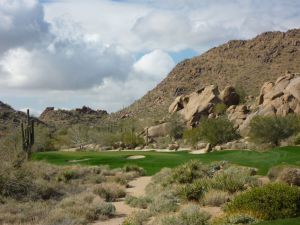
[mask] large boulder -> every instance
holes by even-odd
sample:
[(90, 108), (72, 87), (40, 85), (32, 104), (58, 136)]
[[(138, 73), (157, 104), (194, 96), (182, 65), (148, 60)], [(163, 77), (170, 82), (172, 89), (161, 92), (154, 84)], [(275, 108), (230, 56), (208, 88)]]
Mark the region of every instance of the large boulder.
[(163, 137), (169, 135), (170, 127), (170, 123), (168, 122), (166, 122), (158, 125), (157, 125), (146, 128), (145, 127), (144, 131), (140, 134), (146, 136), (147, 134), (149, 139), (150, 138)]
[(217, 87), (213, 85), (210, 85), (188, 95), (182, 96), (177, 97), (173, 103), (169, 106), (169, 112), (172, 113), (179, 112), (187, 123), (188, 125), (193, 126), (197, 124), (202, 116), (208, 116), (213, 110), (214, 105), (221, 102), (219, 95), (219, 91)]
[(240, 98), (238, 94), (236, 92), (235, 88), (231, 86), (227, 86), (220, 94), (220, 98), (222, 102), (228, 106), (234, 105), (238, 105), (240, 100)]

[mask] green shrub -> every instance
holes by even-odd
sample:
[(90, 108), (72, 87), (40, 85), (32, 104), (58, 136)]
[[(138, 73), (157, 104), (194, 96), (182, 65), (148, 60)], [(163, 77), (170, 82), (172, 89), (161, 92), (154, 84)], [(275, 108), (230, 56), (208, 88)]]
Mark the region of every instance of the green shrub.
[(213, 111), (214, 109), (214, 113), (218, 115), (226, 114), (225, 113), (227, 108), (226, 104), (222, 103), (219, 103), (215, 105)]
[(237, 132), (232, 123), (227, 118), (219, 117), (220, 118), (208, 119), (202, 119), (200, 122), (200, 127), (199, 125), (200, 131), (200, 137), (204, 140), (212, 144), (213, 145), (221, 144), (236, 139), (238, 136)]
[(201, 213), (200, 208), (199, 206), (194, 204), (190, 204), (180, 210), (178, 214), (171, 215), (167, 216), (164, 216), (158, 219), (160, 221), (156, 221), (152, 224), (165, 225), (209, 225), (208, 220), (210, 219), (210, 215), (208, 213), (202, 212)]
[(237, 214), (227, 215), (221, 218), (216, 219), (212, 224), (215, 225), (236, 225), (234, 224), (241, 225), (247, 225), (256, 224), (261, 221), (260, 220), (251, 215), (245, 214), (244, 213), (242, 214), (241, 213)]
[(178, 191), (180, 196), (185, 200), (190, 201), (198, 201), (202, 198), (209, 188), (209, 180), (204, 179), (200, 179), (198, 180), (194, 180), (193, 183), (189, 184), (185, 184), (180, 186)]
[(119, 198), (125, 197), (126, 195), (125, 188), (122, 186), (116, 183), (101, 183), (103, 184), (99, 184), (94, 190), (94, 193), (105, 199), (105, 201), (109, 202), (114, 201)]
[(242, 191), (245, 190), (250, 187), (257, 186), (258, 182), (256, 178), (252, 176), (253, 170), (252, 168), (240, 167), (232, 166), (222, 171), (220, 171), (213, 177), (212, 182), (212, 188), (217, 189), (230, 192), (230, 193), (234, 193), (238, 191)]
[(299, 131), (299, 118), (296, 116), (291, 114), (284, 117), (267, 116), (263, 117), (261, 116), (257, 116), (252, 119), (250, 123), (250, 128), (249, 135), (252, 140), (256, 143), (261, 144), (267, 143), (268, 144), (279, 145), (280, 141), (289, 137)]
[(145, 174), (145, 170), (141, 167), (140, 167), (136, 165), (128, 164), (126, 165), (122, 168), (124, 172), (137, 172), (140, 176), (144, 176)]
[(298, 145), (300, 144), (300, 133), (297, 133), (293, 138), (293, 144)]
[(170, 123), (170, 137), (174, 138), (175, 139), (181, 139), (183, 135), (185, 129), (185, 125), (183, 120), (182, 117), (177, 114), (173, 114), (169, 121)]
[(258, 218), (267, 220), (271, 220), (283, 218), (296, 217), (300, 215), (300, 191), (298, 187), (291, 187), (285, 184), (279, 183), (273, 183), (262, 187), (254, 188), (249, 191), (243, 193), (234, 198), (232, 202), (228, 203), (225, 209), (227, 212), (234, 213), (244, 213), (242, 212), (250, 213)]
[(200, 133), (200, 129), (198, 128), (191, 128), (193, 129), (188, 129), (184, 131), (183, 136), (183, 137), (187, 142), (193, 146), (194, 146), (201, 140)]
[(127, 204), (134, 208), (139, 208), (146, 209), (151, 201), (151, 199), (147, 197), (136, 197), (128, 195), (127, 195), (125, 199), (126, 204)]
[(137, 136), (134, 132), (130, 131), (129, 132), (125, 132), (121, 133), (121, 138), (120, 142), (121, 141), (127, 146), (131, 148), (135, 148), (135, 147), (140, 145), (144, 145), (144, 139), (141, 137)]
[(197, 160), (192, 160), (179, 166), (173, 169), (172, 174), (172, 181), (174, 182), (183, 184), (188, 183), (192, 183), (194, 180), (209, 177), (211, 177), (213, 174), (210, 166), (202, 164), (201, 161)]

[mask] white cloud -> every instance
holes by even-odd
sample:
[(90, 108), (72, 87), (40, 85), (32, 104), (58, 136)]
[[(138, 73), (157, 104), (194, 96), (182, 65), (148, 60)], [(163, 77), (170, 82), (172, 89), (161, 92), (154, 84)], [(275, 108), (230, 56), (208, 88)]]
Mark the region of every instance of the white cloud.
[(35, 0), (0, 0), (0, 35), (1, 39), (0, 44), (0, 53), (11, 48), (21, 46), (25, 46), (29, 47), (33, 45), (38, 42), (40, 42), (47, 38), (48, 32), (48, 23), (43, 19), (44, 15), (43, 7)]
[(137, 75), (145, 76), (149, 78), (149, 79), (153, 79), (157, 82), (158, 82), (164, 78), (170, 71), (175, 65), (175, 64), (172, 58), (167, 53), (160, 50), (155, 50), (145, 55), (135, 63), (133, 67), (134, 71)]
[(264, 31), (275, 30), (285, 30), (300, 26), (300, 2), (296, 0), (274, 0), (270, 1), (254, 0), (149, 0), (142, 1), (136, 0), (117, 1), (107, 0), (87, 0), (83, 1), (73, 0), (46, 1), (42, 4), (35, 0), (0, 0), (0, 93), (3, 100), (8, 100), (20, 108), (25, 108), (29, 106), (37, 111), (48, 105), (64, 108), (78, 107), (84, 104), (113, 111), (125, 106), (140, 97), (160, 82), (172, 68), (175, 64), (170, 56), (174, 53), (190, 49), (194, 51), (201, 52), (231, 39), (250, 38)]

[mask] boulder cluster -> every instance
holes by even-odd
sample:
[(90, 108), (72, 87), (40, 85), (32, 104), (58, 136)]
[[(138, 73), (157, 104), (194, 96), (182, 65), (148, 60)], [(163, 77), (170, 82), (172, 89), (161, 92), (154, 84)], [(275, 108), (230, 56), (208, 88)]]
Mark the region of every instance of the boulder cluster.
[(237, 105), (239, 104), (239, 96), (235, 91), (234, 87), (229, 86), (224, 89), (221, 93), (216, 85), (210, 85), (188, 95), (182, 95), (177, 97), (174, 102), (170, 105), (169, 109), (169, 113), (175, 113), (177, 112), (182, 115), (187, 124), (192, 127), (196, 126), (203, 116), (211, 118), (218, 116), (214, 109), (217, 104), (225, 104), (226, 106)]
[(208, 86), (190, 94), (178, 96), (170, 106), (169, 109), (169, 113), (179, 113), (184, 119), (187, 125), (193, 127), (198, 125), (202, 117), (214, 118), (218, 116), (214, 109), (217, 104), (223, 104), (227, 106), (226, 114), (229, 120), (233, 122), (234, 126), (240, 131), (241, 135), (246, 136), (248, 132), (251, 119), (256, 116), (285, 116), (288, 114), (293, 113), (300, 114), (300, 75), (288, 72), (283, 76), (279, 77), (275, 82), (266, 82), (262, 87), (259, 96), (255, 101), (254, 97), (247, 97), (248, 101), (244, 104), (240, 104), (240, 98), (236, 91), (233, 87), (229, 86), (220, 92), (217, 86), (213, 85)]

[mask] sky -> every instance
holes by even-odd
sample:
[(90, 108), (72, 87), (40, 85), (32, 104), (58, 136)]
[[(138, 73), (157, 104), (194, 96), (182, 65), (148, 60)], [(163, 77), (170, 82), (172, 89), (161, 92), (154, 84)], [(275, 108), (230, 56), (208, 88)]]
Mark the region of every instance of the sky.
[(102, 109), (112, 112), (122, 109), (141, 97), (163, 80), (176, 64), (183, 60), (200, 54), (214, 47), (233, 39), (248, 39), (266, 31), (283, 31), (300, 27), (300, 0), (294, 0), (0, 0), (0, 101), (7, 103), (19, 110), (30, 108), (33, 113), (37, 115), (48, 106), (67, 109), (76, 108), (86, 105), (96, 109)]

